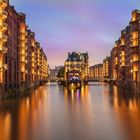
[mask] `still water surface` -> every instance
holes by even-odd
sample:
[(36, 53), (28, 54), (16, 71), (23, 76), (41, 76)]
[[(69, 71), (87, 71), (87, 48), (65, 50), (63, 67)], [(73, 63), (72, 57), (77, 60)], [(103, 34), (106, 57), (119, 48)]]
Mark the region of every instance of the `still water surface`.
[(139, 95), (132, 92), (128, 92), (123, 90), (118, 90), (118, 88), (114, 86), (109, 86), (108, 84), (96, 83), (91, 83), (80, 90), (74, 91), (69, 91), (57, 85), (57, 83), (52, 83), (40, 87), (31, 93), (24, 97), (20, 98), (7, 100), (0, 102), (0, 140), (140, 140), (140, 100)]

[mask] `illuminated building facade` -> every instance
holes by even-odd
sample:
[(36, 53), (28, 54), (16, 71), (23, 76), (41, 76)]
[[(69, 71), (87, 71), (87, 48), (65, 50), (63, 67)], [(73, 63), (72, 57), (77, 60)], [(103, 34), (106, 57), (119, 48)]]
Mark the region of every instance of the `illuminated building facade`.
[(48, 75), (48, 64), (46, 55), (41, 47), (40, 54), (41, 52), (40, 62), (41, 66), (40, 67), (40, 79), (41, 81), (45, 81), (47, 79)]
[(131, 38), (130, 36), (130, 42), (131, 40), (130, 45), (131, 43), (130, 48), (130, 63), (131, 61), (130, 65), (131, 81), (130, 80), (131, 84), (135, 85), (133, 86), (138, 86), (136, 85), (140, 86), (140, 11), (138, 10), (136, 10), (132, 12), (132, 18), (130, 24), (131, 29), (130, 34)]
[(120, 83), (125, 81), (126, 71), (126, 42), (125, 44), (126, 40), (126, 32), (124, 29), (121, 33), (121, 36), (117, 42), (116, 40), (114, 47), (111, 52), (111, 58), (112, 62), (111, 63), (112, 67), (111, 71), (112, 69), (112, 73), (111, 75), (112, 79), (115, 79), (120, 82)]
[(12, 5), (11, 7), (8, 0), (0, 0), (0, 90), (0, 94), (5, 93), (10, 89), (25, 88), (40, 84), (40, 81), (45, 81), (48, 75), (48, 69), (47, 58), (44, 52), (40, 46), (40, 43), (37, 42), (35, 38), (35, 33), (34, 33), (29, 29), (28, 28), (26, 21), (26, 15), (22, 13), (18, 13)]
[(68, 59), (65, 62), (64, 66), (65, 70), (65, 80), (69, 80), (68, 79), (73, 77), (77, 78), (81, 80), (85, 80), (89, 78), (89, 58), (88, 53), (80, 53), (74, 52), (70, 53), (69, 51), (68, 55)]
[(95, 65), (90, 67), (90, 79), (102, 79), (103, 77), (103, 64), (97, 64)]
[(106, 57), (103, 61), (103, 66), (102, 73), (104, 78), (110, 78), (110, 57)]
[(19, 86), (24, 86), (22, 87), (26, 86), (26, 81), (27, 67), (26, 68), (27, 60), (27, 44), (26, 31), (27, 27), (25, 19), (26, 19), (26, 16), (24, 14), (20, 13), (18, 14), (19, 18), (19, 38), (18, 43), (19, 41), (18, 52), (18, 67), (19, 73), (18, 71), (19, 75), (18, 76), (19, 80), (18, 78), (19, 82)]
[(8, 30), (8, 25), (6, 21), (8, 16), (7, 10), (6, 10), (8, 5), (8, 1), (4, 0), (0, 0), (0, 92), (3, 92), (5, 88), (5, 84), (4, 86), (5, 80), (5, 73), (7, 69), (7, 66), (5, 58), (7, 51), (7, 46), (8, 38), (7, 34)]
[(35, 35), (34, 31), (33, 33), (30, 29), (27, 29), (27, 55), (26, 60), (27, 58), (26, 62), (27, 60), (26, 67), (27, 69), (26, 70), (27, 72), (25, 78), (27, 82), (27, 84), (30, 88), (31, 87), (34, 85), (40, 85), (38, 84), (42, 81), (45, 81), (48, 77), (48, 63), (47, 58), (42, 48), (41, 47), (40, 43), (36, 41)]
[(132, 18), (128, 26), (121, 32), (121, 36), (115, 44), (114, 47), (111, 52), (111, 78), (117, 81), (119, 84), (124, 83), (128, 86), (133, 87), (139, 88), (140, 86), (140, 11), (138, 10), (134, 10), (132, 13)]

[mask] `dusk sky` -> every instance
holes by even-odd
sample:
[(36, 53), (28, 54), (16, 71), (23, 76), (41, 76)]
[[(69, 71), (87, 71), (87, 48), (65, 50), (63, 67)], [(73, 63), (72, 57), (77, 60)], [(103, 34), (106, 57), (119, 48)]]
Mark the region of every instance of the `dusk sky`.
[(46, 53), (48, 58), (49, 65), (52, 67), (60, 65), (63, 65), (69, 51), (88, 52), (90, 57), (90, 65), (101, 63), (104, 58), (109, 55), (110, 51), (113, 46), (115, 41), (119, 38), (121, 30), (125, 28), (128, 24), (130, 20), (131, 16), (131, 11), (135, 9), (140, 9), (140, 0), (10, 0), (11, 5), (14, 5), (16, 10), (20, 12), (24, 12), (27, 16), (27, 22), (32, 31), (36, 32), (36, 39), (40, 42)]

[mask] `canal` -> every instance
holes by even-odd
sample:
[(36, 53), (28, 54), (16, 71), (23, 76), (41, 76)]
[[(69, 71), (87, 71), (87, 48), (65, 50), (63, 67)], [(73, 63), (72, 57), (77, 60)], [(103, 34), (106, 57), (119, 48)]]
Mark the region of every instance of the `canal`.
[(111, 86), (107, 84), (99, 83), (90, 83), (89, 86), (86, 86), (79, 90), (75, 91), (69, 91), (60, 86), (56, 83), (49, 83), (46, 85), (42, 86), (35, 90), (26, 94), (24, 97), (14, 99), (10, 99), (0, 102), (0, 140), (140, 140), (140, 99), (138, 94), (132, 92), (119, 89), (115, 86)]

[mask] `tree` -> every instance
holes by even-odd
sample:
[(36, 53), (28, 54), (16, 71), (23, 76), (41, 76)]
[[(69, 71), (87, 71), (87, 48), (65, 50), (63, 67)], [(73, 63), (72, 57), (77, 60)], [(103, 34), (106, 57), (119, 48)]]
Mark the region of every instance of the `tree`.
[(59, 78), (63, 78), (64, 76), (64, 67), (62, 67), (59, 71), (57, 77)]

